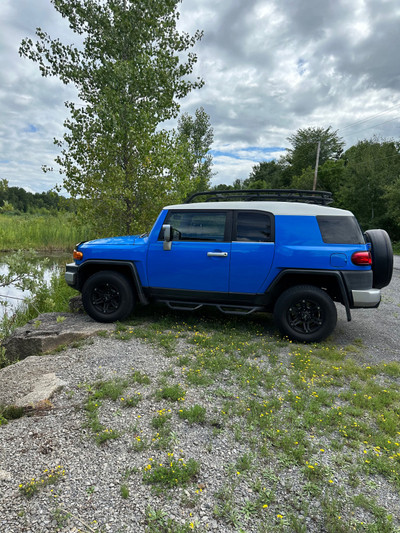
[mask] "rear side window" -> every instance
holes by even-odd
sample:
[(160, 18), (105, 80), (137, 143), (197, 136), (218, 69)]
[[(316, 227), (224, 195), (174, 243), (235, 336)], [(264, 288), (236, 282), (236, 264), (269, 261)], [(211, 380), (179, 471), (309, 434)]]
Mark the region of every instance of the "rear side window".
[(272, 229), (272, 219), (269, 214), (253, 211), (255, 212), (238, 211), (236, 214), (236, 224), (234, 230), (233, 240), (236, 241), (259, 242), (270, 242), (273, 240)]
[(364, 238), (356, 218), (352, 216), (317, 216), (317, 218), (323, 241), (330, 244), (364, 244)]

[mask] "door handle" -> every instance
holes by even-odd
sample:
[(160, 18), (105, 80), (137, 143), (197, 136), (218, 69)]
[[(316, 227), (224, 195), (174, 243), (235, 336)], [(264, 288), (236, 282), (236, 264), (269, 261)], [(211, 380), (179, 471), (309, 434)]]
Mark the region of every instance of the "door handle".
[(228, 255), (228, 253), (226, 252), (207, 252), (207, 256), (210, 257), (227, 257)]

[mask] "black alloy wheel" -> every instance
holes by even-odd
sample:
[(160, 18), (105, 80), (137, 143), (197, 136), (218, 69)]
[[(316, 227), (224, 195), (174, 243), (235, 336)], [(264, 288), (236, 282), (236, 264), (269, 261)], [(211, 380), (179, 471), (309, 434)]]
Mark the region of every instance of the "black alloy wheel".
[(82, 300), (86, 313), (98, 322), (113, 322), (124, 319), (132, 312), (134, 304), (134, 299), (133, 288), (127, 279), (121, 273), (110, 271), (101, 271), (92, 275), (85, 283), (82, 292)]
[(335, 304), (326, 292), (314, 286), (303, 285), (292, 287), (283, 292), (277, 301), (274, 310), (274, 319), (282, 335), (286, 336), (293, 340), (300, 342), (318, 342), (328, 337), (335, 328), (337, 320), (337, 312)]

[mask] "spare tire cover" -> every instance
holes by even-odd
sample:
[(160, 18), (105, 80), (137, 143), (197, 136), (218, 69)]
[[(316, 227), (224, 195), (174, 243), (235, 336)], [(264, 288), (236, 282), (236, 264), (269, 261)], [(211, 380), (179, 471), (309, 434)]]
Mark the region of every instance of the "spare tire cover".
[(381, 229), (372, 229), (365, 232), (366, 243), (367, 242), (371, 243), (372, 266), (373, 272), (373, 287), (379, 289), (388, 285), (391, 281), (393, 270), (393, 252), (390, 238), (386, 231)]

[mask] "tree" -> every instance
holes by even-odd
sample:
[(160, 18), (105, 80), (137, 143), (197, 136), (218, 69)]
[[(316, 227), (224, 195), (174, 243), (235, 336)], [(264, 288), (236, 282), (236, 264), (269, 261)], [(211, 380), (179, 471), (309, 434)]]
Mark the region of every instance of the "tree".
[(349, 209), (355, 214), (364, 229), (375, 228), (386, 228), (393, 238), (400, 235), (399, 228), (396, 222), (396, 215), (388, 206), (388, 197), (395, 201), (393, 195), (400, 172), (400, 143), (380, 139), (374, 136), (371, 140), (364, 139), (346, 151), (343, 156), (346, 163), (344, 177), (344, 183), (338, 194), (340, 205)]
[[(340, 189), (343, 184), (345, 171), (345, 162), (342, 158), (338, 160), (328, 160), (321, 166), (319, 166), (317, 186), (317, 189), (332, 192), (335, 200)], [(295, 188), (308, 190), (313, 188), (314, 176), (314, 169), (309, 166), (309, 167), (303, 170), (300, 176), (294, 176), (292, 180), (292, 186)]]
[(318, 142), (320, 142), (320, 146), (319, 165), (323, 165), (327, 160), (338, 160), (343, 152), (344, 142), (338, 135), (336, 131), (331, 131), (331, 126), (325, 129), (320, 127), (312, 127), (300, 129), (294, 134), (286, 138), (292, 146), (287, 152), (286, 159), (291, 167), (292, 176), (300, 176), (303, 170), (307, 169), (308, 167), (315, 168)]
[[(47, 258), (38, 262), (37, 253), (33, 250), (26, 251), (20, 250), (11, 254), (5, 254), (3, 258), (3, 264), (7, 267), (6, 272), (0, 275), (0, 288), (7, 287), (11, 285), (23, 291), (29, 291), (36, 294), (40, 292), (46, 285), (44, 268), (48, 262)], [(7, 300), (0, 300), (0, 305), (7, 306)]]
[(392, 238), (398, 241), (400, 240), (400, 174), (391, 184), (386, 186), (384, 196), (383, 194), (383, 199), (386, 203), (387, 207), (387, 212), (391, 214), (392, 223), (388, 229), (390, 234)]
[[(64, 177), (64, 188), (75, 198), (83, 198), (81, 205), (86, 222), (92, 222), (98, 233), (109, 234), (118, 232), (129, 233), (147, 226), (163, 204), (182, 199), (190, 188), (190, 175), (191, 159), (183, 149), (176, 134), (164, 131), (159, 127), (163, 122), (177, 116), (179, 108), (178, 100), (203, 84), (201, 80), (189, 81), (197, 57), (189, 51), (201, 37), (200, 31), (193, 36), (179, 33), (176, 28), (178, 0), (51, 0), (56, 10), (69, 21), (70, 28), (84, 40), (81, 47), (61, 43), (59, 39), (53, 39), (39, 27), (36, 31), (38, 42), (26, 39), (21, 43), (20, 54), (38, 63), (42, 76), (58, 76), (65, 84), (72, 83), (77, 87), (82, 104), (66, 103), (71, 117), (64, 124), (67, 130), (62, 140), (55, 141), (62, 153), (56, 160)], [(186, 62), (182, 61), (186, 52)]]
[(290, 176), (287, 171), (287, 164), (282, 158), (278, 161), (273, 160), (261, 162), (253, 166), (250, 176), (244, 181), (243, 186), (244, 188), (255, 189), (269, 189), (288, 188), (290, 185)]
[(205, 111), (203, 106), (195, 111), (195, 118), (191, 117), (188, 113), (184, 113), (180, 118), (178, 122), (178, 134), (183, 143), (186, 143), (189, 151), (192, 157), (192, 166), (190, 174), (193, 188), (192, 192), (203, 191), (209, 188), (212, 175), (212, 156), (209, 152), (213, 141), (213, 130), (210, 124), (210, 117)]

